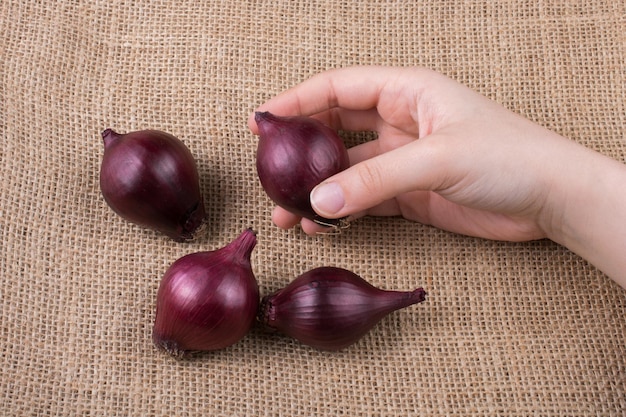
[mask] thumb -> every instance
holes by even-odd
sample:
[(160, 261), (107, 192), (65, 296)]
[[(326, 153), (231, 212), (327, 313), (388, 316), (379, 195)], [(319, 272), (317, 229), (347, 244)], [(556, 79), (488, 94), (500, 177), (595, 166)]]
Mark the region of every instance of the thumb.
[(327, 179), (312, 190), (310, 198), (313, 209), (320, 215), (327, 218), (338, 218), (363, 212), (405, 192), (417, 190), (435, 190), (441, 180), (437, 174), (442, 171), (442, 164), (435, 161), (433, 145), (429, 147), (428, 143), (437, 143), (436, 138), (432, 136), (414, 141), (390, 151), (362, 161), (339, 173)]

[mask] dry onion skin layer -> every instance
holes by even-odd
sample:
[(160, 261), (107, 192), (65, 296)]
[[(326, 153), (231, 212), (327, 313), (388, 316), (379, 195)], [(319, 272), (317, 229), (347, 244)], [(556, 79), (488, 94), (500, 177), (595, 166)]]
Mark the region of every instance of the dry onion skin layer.
[(379, 289), (372, 285), (356, 274), (348, 270), (335, 267), (319, 267), (302, 274), (282, 289), (270, 295), (263, 297), (259, 312), (259, 320), (265, 327), (285, 334), (305, 344), (321, 350), (337, 351), (345, 348), (357, 342), (383, 318), (394, 311), (425, 301), (427, 292), (422, 288), (418, 288), (413, 291), (395, 291)]
[(251, 229), (246, 229), (234, 241), (217, 250), (188, 254), (177, 260), (169, 267), (162, 278), (157, 294), (156, 311), (153, 329), (153, 341), (156, 346), (173, 356), (179, 358), (187, 357), (196, 352), (223, 349), (237, 342), (247, 334), (255, 321), (260, 299), (257, 281), (253, 273), (250, 260), (252, 252), (256, 244), (256, 233)]
[(313, 210), (310, 201), (310, 193), (319, 183), (349, 167), (349, 159), (347, 149), (337, 132), (316, 119), (300, 116), (281, 117), (267, 112), (255, 112), (255, 120), (259, 129), (259, 138), (256, 159), (257, 172), (261, 185), (271, 200), (279, 206), (299, 216), (312, 220), (321, 225), (339, 227), (346, 224), (346, 219), (327, 219), (320, 216)]
[(156, 230), (179, 242), (191, 240), (201, 231), (206, 218), (205, 206), (200, 190), (198, 169), (192, 154), (183, 142), (171, 134), (156, 130), (144, 130), (121, 134), (107, 128), (102, 133), (104, 144), (104, 152), (100, 172), (100, 186), (103, 197), (112, 210), (125, 219), (138, 225)]

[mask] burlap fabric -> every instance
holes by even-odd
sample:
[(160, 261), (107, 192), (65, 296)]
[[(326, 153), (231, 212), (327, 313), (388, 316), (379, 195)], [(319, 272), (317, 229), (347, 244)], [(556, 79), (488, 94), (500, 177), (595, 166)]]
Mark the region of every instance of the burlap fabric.
[[(2, 0), (0, 10), (0, 416), (166, 416), (331, 416), (592, 415), (623, 416), (626, 409), (626, 293), (592, 266), (560, 246), (547, 241), (512, 244), (463, 237), (400, 219), (363, 219), (339, 236), (306, 237), (300, 230), (282, 231), (270, 223), (271, 203), (260, 187), (254, 169), (256, 139), (245, 126), (248, 113), (269, 97), (323, 69), (357, 64), (422, 65), (441, 71), (539, 123), (621, 161), (626, 161), (626, 3), (622, 0), (491, 1), (487, 0), (355, 1), (149, 1), (145, 0), (41, 1)], [(402, 290), (425, 286), (429, 301), (391, 315), (355, 346), (338, 353), (321, 352), (258, 329), (229, 349), (177, 362), (154, 349), (150, 338), (158, 281), (169, 264), (186, 253), (220, 247), (251, 225), (258, 231), (259, 243), (253, 255), (253, 267), (264, 295), (280, 287), (305, 270), (326, 264), (351, 269), (379, 287)], [(110, 210), (99, 193), (98, 174), (103, 148), (100, 132), (108, 126), (123, 131), (153, 128), (172, 132), (187, 144), (198, 161), (210, 219), (206, 237), (184, 245), (123, 221)], [(369, 135), (346, 135), (349, 144), (368, 139)]]

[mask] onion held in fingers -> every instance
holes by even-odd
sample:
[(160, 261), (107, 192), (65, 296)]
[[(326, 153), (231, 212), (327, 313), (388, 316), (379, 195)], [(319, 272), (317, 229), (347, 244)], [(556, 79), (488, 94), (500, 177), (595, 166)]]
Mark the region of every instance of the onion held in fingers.
[(199, 176), (195, 161), (189, 149), (177, 138), (165, 132), (154, 130), (145, 130), (122, 134), (106, 128), (102, 133), (105, 148), (100, 173), (100, 188), (106, 202), (118, 215), (133, 223), (159, 231), (177, 241), (191, 240), (204, 223), (206, 215), (204, 204), (200, 191)]
[(259, 319), (266, 327), (277, 330), (306, 344), (322, 350), (339, 350), (350, 346), (361, 338), (383, 318), (394, 311), (425, 301), (426, 293), (422, 287), (412, 291), (393, 291), (378, 289), (353, 272), (341, 268), (331, 267), (319, 267), (302, 274), (284, 288), (270, 295), (263, 297), (259, 312)]
[(325, 226), (337, 226), (341, 224), (341, 219), (326, 219), (316, 214), (310, 203), (310, 194), (314, 187), (328, 178), (349, 167), (349, 159), (347, 150), (342, 140), (334, 130), (315, 119), (302, 116), (280, 117), (267, 112), (257, 112), (254, 117), (260, 131), (256, 159), (257, 171), (262, 187), (271, 199), (279, 206), (301, 217), (307, 218)]
[(256, 244), (256, 233), (248, 228), (236, 239), (219, 250), (193, 253), (179, 259), (172, 264), (165, 273), (158, 288), (155, 320), (153, 328), (153, 340), (156, 346), (176, 357), (182, 357), (196, 351), (209, 351), (225, 348), (237, 342), (247, 334), (255, 320), (259, 304), (259, 291), (257, 282), (252, 270), (250, 260), (252, 251)]

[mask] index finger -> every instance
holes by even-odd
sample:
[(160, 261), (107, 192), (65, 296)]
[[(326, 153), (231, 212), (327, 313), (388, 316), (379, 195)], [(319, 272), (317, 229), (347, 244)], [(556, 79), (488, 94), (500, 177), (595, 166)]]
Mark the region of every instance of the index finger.
[[(338, 107), (351, 110), (364, 110), (371, 109), (377, 106), (381, 90), (400, 68), (396, 68), (377, 66), (360, 66), (334, 69), (320, 73), (287, 90), (272, 98), (257, 108), (256, 111), (266, 111), (283, 116), (293, 116), (298, 115), (309, 116)], [(251, 130), (256, 134), (258, 132), (253, 112), (249, 117), (248, 124)]]

